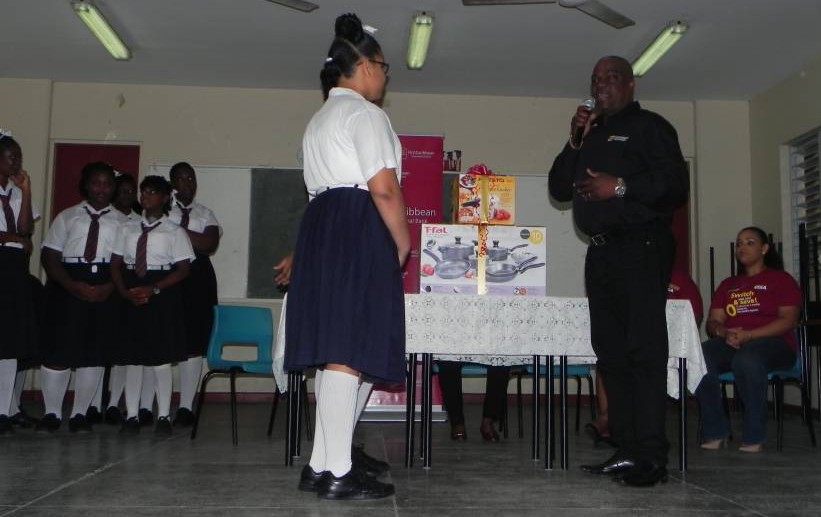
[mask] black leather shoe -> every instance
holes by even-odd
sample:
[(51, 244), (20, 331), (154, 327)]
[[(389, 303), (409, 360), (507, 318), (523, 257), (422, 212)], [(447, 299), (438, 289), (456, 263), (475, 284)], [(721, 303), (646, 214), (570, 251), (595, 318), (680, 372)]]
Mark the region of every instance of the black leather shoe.
[(131, 417), (126, 420), (120, 430), (120, 434), (124, 434), (133, 435), (139, 434), (141, 426), (139, 419), (136, 417)]
[(110, 406), (106, 411), (104, 418), (105, 423), (109, 425), (113, 425), (115, 426), (124, 424), (124, 418), (122, 413), (119, 408), (114, 406)]
[(641, 462), (614, 480), (621, 485), (625, 486), (640, 487), (652, 487), (659, 483), (666, 483), (668, 480), (668, 475), (665, 467), (651, 462)]
[(48, 413), (36, 424), (35, 428), (35, 432), (41, 432), (54, 433), (59, 429), (61, 424), (61, 420), (53, 413)]
[(450, 435), (452, 440), (457, 441), (467, 441), (467, 435), (466, 430), (464, 424), (456, 424), (451, 427), (451, 431)]
[(85, 420), (90, 424), (94, 424), (101, 423), (103, 419), (102, 415), (97, 407), (93, 406), (90, 406), (87, 411), (85, 415)]
[(193, 425), (194, 421), (194, 416), (192, 411), (187, 408), (181, 407), (177, 409), (175, 418), (173, 422), (174, 426), (185, 427), (189, 427)]
[(9, 417), (10, 421), (13, 426), (25, 429), (32, 428), (37, 422), (37, 420), (27, 415), (22, 409), (15, 414)]
[(326, 478), (330, 475), (328, 471), (316, 472), (309, 465), (305, 465), (301, 473), (298, 488), (300, 491), (311, 492), (318, 492), (323, 481)]
[(155, 435), (164, 436), (172, 436), (172, 425), (170, 419), (166, 416), (158, 418), (155, 428)]
[(352, 445), (351, 454), (352, 468), (365, 471), (370, 477), (377, 477), (389, 471), (390, 467), (388, 463), (376, 459), (365, 453), (363, 445)]
[(614, 456), (602, 463), (593, 465), (582, 465), (581, 470), (589, 474), (606, 475), (613, 475), (625, 472), (635, 467), (635, 462), (631, 459), (615, 456)]
[(353, 468), (348, 473), (341, 477), (337, 478), (330, 473), (321, 483), (317, 495), (320, 498), (336, 500), (348, 500), (377, 499), (387, 497), (393, 495), (395, 491), (394, 485), (383, 483), (369, 476), (363, 471)]
[(88, 421), (87, 417), (82, 414), (78, 413), (69, 419), (68, 427), (71, 433), (80, 434), (87, 434), (92, 432), (92, 426)]

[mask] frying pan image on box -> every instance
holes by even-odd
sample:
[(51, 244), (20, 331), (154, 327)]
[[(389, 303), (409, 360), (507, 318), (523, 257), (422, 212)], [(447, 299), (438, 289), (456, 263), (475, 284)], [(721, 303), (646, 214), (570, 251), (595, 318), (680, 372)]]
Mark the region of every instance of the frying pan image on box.
[(486, 269), (486, 281), (498, 283), (507, 282), (511, 280), (520, 273), (533, 268), (544, 267), (547, 263), (531, 263), (538, 257), (534, 256), (517, 265), (515, 264), (499, 262), (493, 262), (488, 265)]
[(435, 273), (437, 276), (443, 279), (453, 279), (462, 277), (467, 273), (470, 268), (468, 260), (454, 259), (445, 260), (441, 259), (429, 250), (423, 249), (422, 251), (434, 259), (436, 263), (434, 267)]

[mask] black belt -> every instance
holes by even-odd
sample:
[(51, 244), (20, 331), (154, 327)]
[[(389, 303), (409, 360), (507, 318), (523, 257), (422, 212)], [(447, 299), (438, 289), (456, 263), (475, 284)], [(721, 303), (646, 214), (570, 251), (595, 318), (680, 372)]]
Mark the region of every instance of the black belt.
[(590, 245), (596, 247), (603, 246), (609, 243), (628, 240), (644, 240), (648, 242), (659, 233), (660, 228), (656, 225), (644, 226), (620, 228), (613, 229), (607, 232), (603, 232), (596, 234), (590, 236)]

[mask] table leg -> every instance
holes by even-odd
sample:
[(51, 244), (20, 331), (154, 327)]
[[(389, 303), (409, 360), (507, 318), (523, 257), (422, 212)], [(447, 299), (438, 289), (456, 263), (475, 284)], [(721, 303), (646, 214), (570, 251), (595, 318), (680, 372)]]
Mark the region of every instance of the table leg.
[(413, 459), (415, 416), (416, 373), (417, 354), (408, 354), (408, 376), (406, 380), (406, 430), (405, 453), (405, 468), (413, 467)]
[(432, 420), (432, 362), (433, 364), (432, 353), (423, 354), (423, 380), (424, 384), (423, 389), (423, 402), (425, 423), (424, 424), (424, 468), (429, 469), (431, 465)]
[(545, 421), (546, 425), (545, 434), (545, 470), (552, 470), (555, 457), (555, 448), (553, 398), (554, 393), (553, 356), (549, 354), (546, 358), (546, 379), (545, 402)]
[(680, 411), (679, 418), (679, 468), (680, 472), (685, 473), (687, 469), (687, 455), (688, 453), (687, 434), (687, 371), (686, 358), (679, 358), (679, 407)]
[(560, 427), (561, 449), (560, 464), (562, 470), (568, 470), (568, 453), (569, 449), (568, 438), (567, 394), (567, 356), (560, 356)]
[(294, 439), (294, 418), (293, 418), (295, 407), (294, 395), (296, 374), (289, 372), (288, 375), (288, 391), (287, 414), (286, 441), (285, 466), (293, 466), (293, 458), (295, 450)]
[(292, 394), (294, 401), (295, 408), (293, 417), (294, 421), (293, 425), (294, 447), (293, 457), (300, 457), (301, 453), (301, 433), (302, 421), (301, 417), (303, 412), (302, 401), (303, 397), (302, 392), (302, 372), (298, 372), (295, 376), (294, 381), (294, 390)]
[(532, 460), (538, 460), (540, 456), (540, 379), (540, 363), (541, 357), (535, 354), (532, 359), (533, 364), (532, 381)]

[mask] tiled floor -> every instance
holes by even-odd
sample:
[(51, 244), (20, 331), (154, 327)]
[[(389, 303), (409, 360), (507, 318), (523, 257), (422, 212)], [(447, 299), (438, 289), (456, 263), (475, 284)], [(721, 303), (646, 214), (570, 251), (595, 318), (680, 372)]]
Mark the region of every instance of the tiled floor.
[[(147, 428), (137, 437), (120, 436), (115, 429), (100, 424), (90, 436), (70, 435), (65, 426), (55, 435), (38, 435), (27, 429), (0, 440), (0, 516), (176, 515), (231, 516), (274, 515), (438, 515), (502, 516), (557, 515), (821, 515), (821, 454), (810, 446), (807, 432), (796, 415), (787, 415), (785, 452), (774, 452), (775, 428), (771, 432), (773, 445), (758, 456), (740, 453), (733, 447), (709, 454), (691, 446), (690, 469), (685, 478), (672, 469), (669, 483), (649, 490), (617, 487), (610, 479), (582, 474), (577, 465), (609, 457), (610, 448), (594, 449), (587, 436), (571, 436), (571, 470), (544, 471), (542, 462), (530, 461), (530, 438), (517, 439), (514, 426), (510, 438), (498, 444), (483, 443), (478, 433), (480, 405), (467, 405), (469, 441), (451, 442), (447, 424), (434, 424), (433, 469), (425, 470), (418, 465), (407, 471), (403, 466), (403, 424), (360, 424), (357, 438), (374, 457), (387, 457), (393, 468), (386, 478), (397, 486), (395, 497), (371, 502), (329, 502), (295, 490), (299, 471), (310, 452), (310, 442), (303, 442), (303, 456), (293, 468), (284, 467), (284, 421), (278, 420), (273, 438), (266, 437), (267, 404), (242, 404), (239, 411), (239, 446), (231, 446), (227, 405), (210, 404), (204, 417), (198, 438), (192, 442), (187, 433), (177, 432), (170, 438), (155, 438)], [(669, 435), (675, 436), (675, 412), (670, 407)]]

